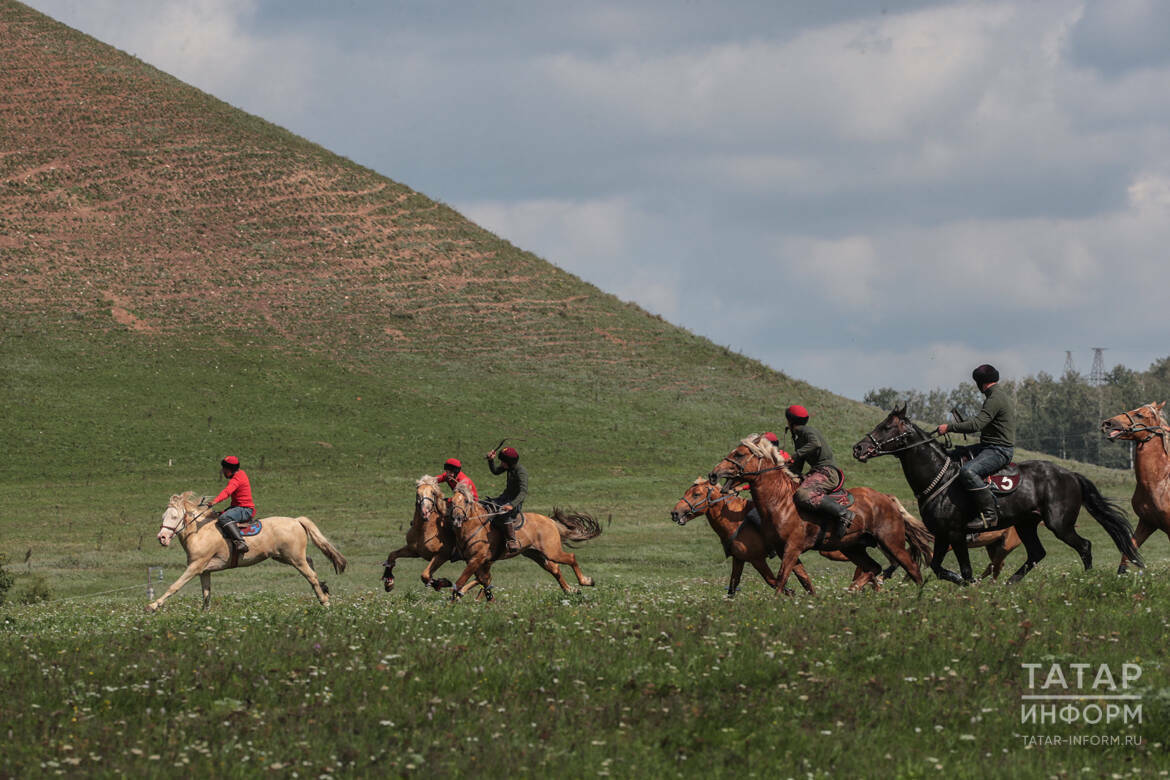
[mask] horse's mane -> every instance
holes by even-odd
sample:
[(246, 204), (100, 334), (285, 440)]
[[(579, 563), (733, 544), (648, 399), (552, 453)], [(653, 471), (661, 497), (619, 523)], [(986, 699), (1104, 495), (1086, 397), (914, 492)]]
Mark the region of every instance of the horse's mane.
[(184, 493), (172, 495), (168, 505), (183, 509), (187, 509), (197, 505), (196, 495), (194, 491), (185, 491)]
[(431, 487), (438, 488), (438, 481), (436, 477), (429, 475), (422, 475), (416, 482), (416, 487), (428, 486)]
[(752, 454), (775, 466), (783, 466), (782, 472), (797, 485), (800, 481), (799, 476), (786, 466), (792, 461), (780, 448), (761, 434), (752, 434), (741, 440), (741, 444), (747, 448)]
[(460, 482), (455, 485), (454, 492), (461, 495), (470, 503), (474, 503), (475, 499), (472, 493), (470, 485), (464, 482)]

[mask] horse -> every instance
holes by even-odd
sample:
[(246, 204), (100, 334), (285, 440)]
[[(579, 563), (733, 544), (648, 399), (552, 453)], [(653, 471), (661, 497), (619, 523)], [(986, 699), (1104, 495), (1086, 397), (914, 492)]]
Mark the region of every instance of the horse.
[[(957, 482), (959, 467), (941, 443), (912, 422), (902, 403), (852, 448), (854, 457), (863, 464), (873, 457), (893, 455), (900, 460), (906, 480), (915, 493), (923, 519), (936, 537), (931, 567), (937, 577), (960, 585), (974, 582), (965, 539), (969, 500)], [(1032, 460), (1019, 463), (1019, 486), (1014, 492), (998, 497), (1000, 521), (1016, 528), (1027, 552), (1027, 561), (1009, 578), (1009, 584), (1017, 583), (1047, 555), (1036, 531), (1041, 520), (1056, 536), (1077, 551), (1086, 570), (1092, 567), (1091, 543), (1076, 533), (1075, 524), (1082, 505), (1100, 524), (1122, 553), (1141, 565), (1126, 516), (1115, 503), (1104, 497), (1087, 477), (1047, 461)], [(949, 546), (953, 547), (960, 566), (959, 576), (941, 565)]]
[[(1134, 442), (1134, 465), (1136, 485), (1130, 502), (1139, 521), (1133, 537), (1134, 548), (1139, 548), (1152, 533), (1160, 530), (1170, 535), (1170, 452), (1166, 438), (1170, 428), (1162, 412), (1165, 403), (1150, 403), (1107, 419), (1101, 423), (1101, 432), (1109, 441), (1128, 440)], [(1126, 573), (1129, 559), (1123, 554), (1117, 573)]]
[(585, 587), (594, 586), (594, 580), (583, 573), (574, 554), (564, 550), (563, 544), (587, 541), (601, 535), (601, 525), (591, 516), (582, 512), (565, 512), (555, 508), (551, 517), (531, 512), (523, 512), (515, 528), (515, 535), (521, 549), (517, 552), (507, 552), (501, 532), (491, 526), (492, 512), (473, 497), (469, 486), (462, 483), (455, 486), (450, 507), (450, 521), (454, 530), (456, 547), (468, 564), (453, 586), (452, 601), (464, 596), (468, 580), (474, 575), (481, 585), (488, 601), (493, 600), (490, 568), (495, 561), (522, 555), (535, 561), (554, 577), (564, 592), (574, 592), (560, 573), (560, 564), (570, 565), (580, 585)]
[(187, 567), (175, 582), (156, 600), (146, 606), (147, 612), (156, 612), (165, 601), (197, 575), (201, 579), (204, 611), (210, 608), (210, 576), (212, 572), (256, 564), (268, 558), (294, 566), (308, 581), (322, 606), (329, 606), (329, 591), (327, 585), (318, 579), (311, 560), (306, 554), (308, 539), (325, 554), (339, 575), (347, 568), (347, 560), (327, 539), (308, 517), (267, 517), (259, 521), (262, 527), (259, 533), (248, 538), (248, 553), (239, 554), (226, 540), (214, 521), (221, 514), (208, 507), (199, 512), (201, 505), (192, 491), (172, 496), (164, 513), (157, 539), (163, 547), (168, 547), (172, 538), (177, 535), (187, 555)]
[[(752, 503), (738, 496), (734, 491), (727, 492), (704, 476), (693, 482), (671, 511), (671, 520), (682, 527), (692, 518), (704, 513), (712, 529), (720, 539), (726, 555), (732, 558), (732, 570), (728, 588), (728, 598), (734, 597), (738, 590), (744, 563), (751, 563), (770, 587), (776, 588), (776, 580), (766, 559), (774, 551), (782, 550), (782, 544), (770, 525), (756, 525), (744, 519)], [(879, 575), (856, 568), (851, 589), (856, 590), (868, 584), (879, 590), (883, 580), (891, 576), (899, 564), (892, 558), (890, 566)], [(918, 519), (907, 513), (905, 519), (908, 533), (921, 531), (925, 548), (934, 542), (925, 527)], [(806, 570), (798, 560), (793, 572), (806, 592), (815, 596), (815, 589)], [(838, 550), (819, 550), (822, 556), (833, 561), (848, 562), (848, 558)]]
[(447, 503), (435, 477), (423, 475), (416, 483), (416, 496), (414, 513), (404, 546), (390, 553), (384, 563), (383, 582), (384, 588), (388, 593), (394, 586), (393, 568), (399, 558), (407, 557), (427, 559), (427, 563), (421, 574), (422, 585), (439, 590), (452, 586), (451, 581), (445, 578), (433, 579), (434, 572), (452, 557), (455, 551), (454, 533), (447, 522)]
[(837, 549), (864, 571), (875, 575), (882, 570), (864, 549), (875, 544), (900, 564), (917, 585), (924, 583), (919, 566), (907, 549), (908, 541), (924, 557), (930, 548), (916, 535), (908, 535), (905, 520), (906, 510), (888, 496), (866, 486), (848, 490), (854, 499), (855, 520), (843, 537), (827, 536), (819, 522), (804, 517), (792, 501), (799, 479), (787, 466), (792, 459), (760, 434), (753, 434), (745, 439), (716, 465), (708, 479), (713, 482), (722, 479), (748, 483), (753, 499), (764, 521), (772, 525), (784, 545), (780, 574), (777, 579), (777, 593), (782, 591), (801, 554), (810, 549)]

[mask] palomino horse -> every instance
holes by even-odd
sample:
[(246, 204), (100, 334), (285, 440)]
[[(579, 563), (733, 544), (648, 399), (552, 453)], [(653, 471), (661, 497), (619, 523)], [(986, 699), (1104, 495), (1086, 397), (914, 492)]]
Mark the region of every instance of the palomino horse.
[(210, 576), (212, 572), (242, 566), (250, 566), (269, 558), (295, 567), (308, 581), (321, 604), (328, 607), (330, 593), (325, 583), (319, 581), (310, 559), (306, 554), (309, 539), (328, 557), (338, 575), (344, 571), (348, 562), (308, 517), (269, 517), (261, 519), (262, 531), (248, 538), (249, 551), (238, 557), (213, 520), (220, 514), (209, 507), (203, 509), (192, 491), (172, 496), (163, 516), (161, 527), (157, 537), (163, 547), (168, 546), (173, 536), (177, 535), (187, 555), (187, 568), (162, 596), (145, 607), (148, 612), (157, 611), (165, 601), (197, 575), (201, 578), (204, 610), (210, 607)]
[(587, 513), (567, 513), (555, 508), (552, 517), (530, 512), (523, 512), (523, 523), (515, 528), (516, 539), (520, 546), (519, 553), (507, 553), (501, 532), (491, 526), (491, 514), (485, 506), (473, 498), (469, 487), (461, 483), (455, 487), (450, 509), (450, 520), (456, 536), (456, 546), (468, 564), (454, 585), (452, 599), (461, 598), (468, 580), (474, 575), (482, 585), (488, 601), (492, 599), (490, 567), (495, 561), (521, 554), (537, 562), (555, 578), (564, 592), (573, 591), (560, 573), (560, 564), (569, 565), (581, 586), (593, 586), (595, 581), (583, 573), (574, 554), (563, 549), (563, 543), (583, 542), (598, 537), (602, 530), (599, 523)]
[(438, 590), (452, 586), (448, 579), (433, 579), (434, 572), (454, 555), (454, 533), (446, 522), (447, 504), (435, 476), (424, 476), (416, 482), (416, 496), (414, 513), (404, 546), (390, 553), (384, 564), (383, 580), (384, 588), (388, 592), (394, 588), (393, 568), (397, 560), (404, 557), (424, 558), (428, 562), (421, 575), (422, 584)]
[[(931, 566), (937, 577), (959, 584), (974, 582), (965, 539), (969, 500), (956, 482), (959, 468), (941, 443), (913, 423), (902, 403), (852, 449), (854, 457), (863, 463), (872, 457), (891, 454), (900, 460), (907, 482), (915, 492), (923, 518), (936, 540)], [(1099, 522), (1121, 552), (1136, 562), (1140, 561), (1128, 521), (1116, 504), (1105, 498), (1088, 478), (1049, 462), (1035, 460), (1019, 463), (1020, 485), (1014, 492), (998, 498), (1001, 523), (1016, 527), (1028, 555), (1027, 560), (1010, 578), (1009, 583), (1016, 583), (1046, 555), (1037, 533), (1038, 524), (1042, 521), (1059, 538), (1078, 552), (1086, 569), (1091, 568), (1091, 543), (1076, 533), (1075, 523), (1082, 506)], [(953, 548), (960, 567), (961, 577), (941, 565), (949, 546)]]
[[(732, 570), (727, 595), (732, 598), (738, 591), (744, 562), (751, 563), (770, 587), (775, 588), (777, 583), (766, 558), (774, 552), (782, 552), (783, 546), (772, 526), (765, 524), (758, 526), (745, 520), (752, 502), (739, 497), (734, 491), (725, 491), (706, 477), (699, 477), (687, 490), (671, 511), (671, 520), (681, 526), (700, 514), (705, 514), (712, 529), (720, 539), (726, 555), (732, 558)], [(858, 590), (868, 583), (879, 589), (883, 578), (890, 576), (899, 564), (892, 560), (890, 567), (878, 576), (857, 567), (850, 590)], [(919, 531), (923, 534), (922, 545), (925, 550), (934, 542), (923, 524), (907, 512), (905, 520), (908, 534)], [(793, 572), (804, 589), (815, 596), (815, 589), (804, 567), (798, 560)], [(819, 550), (820, 554), (829, 560), (847, 562), (848, 558), (838, 550)], [(912, 556), (917, 552), (916, 548), (911, 550)]]
[[(1134, 462), (1136, 484), (1131, 504), (1138, 518), (1138, 524), (1133, 536), (1134, 547), (1140, 547), (1153, 532), (1160, 530), (1170, 535), (1170, 452), (1166, 438), (1170, 429), (1162, 412), (1165, 402), (1148, 404), (1105, 420), (1100, 424), (1103, 435), (1111, 441), (1126, 440), (1135, 441)], [(1125, 573), (1130, 559), (1123, 553), (1118, 572)]]
[(791, 458), (761, 435), (755, 434), (746, 438), (717, 465), (709, 477), (712, 482), (721, 479), (747, 482), (763, 520), (773, 526), (785, 546), (776, 590), (783, 589), (801, 554), (819, 544), (824, 548), (840, 550), (855, 565), (875, 575), (882, 570), (868, 555), (865, 548), (875, 543), (902, 566), (917, 585), (923, 582), (919, 567), (907, 549), (908, 540), (924, 556), (929, 548), (922, 547), (916, 536), (908, 536), (905, 521), (906, 511), (887, 495), (866, 487), (853, 488), (848, 491), (854, 498), (855, 519), (843, 538), (822, 533), (820, 524), (801, 515), (792, 500), (799, 478), (786, 467)]

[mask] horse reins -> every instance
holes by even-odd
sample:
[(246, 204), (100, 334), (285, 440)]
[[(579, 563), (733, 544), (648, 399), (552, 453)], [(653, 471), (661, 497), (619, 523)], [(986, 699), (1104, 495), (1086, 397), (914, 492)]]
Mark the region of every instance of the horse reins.
[[(891, 444), (918, 432), (922, 432), (915, 426), (882, 442), (878, 442), (871, 431), (866, 437), (873, 445), (875, 449), (873, 454), (880, 455), (894, 454), (916, 448), (923, 445), (938, 444), (937, 440), (924, 433), (924, 438), (914, 441), (907, 445), (891, 449), (882, 449), (887, 445)], [(922, 505), (930, 502), (939, 495), (957, 479), (959, 473), (957, 469), (951, 479), (940, 485), (944, 477), (954, 462), (944, 449), (942, 453), (944, 457), (942, 467), (930, 483), (924, 490), (915, 492), (915, 499)]]
[(704, 498), (706, 506), (703, 510), (690, 502), (685, 494), (680, 500), (688, 506), (688, 513), (684, 516), (688, 519), (696, 517), (705, 512), (715, 504), (725, 501), (735, 496), (735, 492), (730, 492), (716, 499), (711, 499), (711, 493), (714, 487), (709, 485), (707, 494)]
[(1166, 434), (1170, 431), (1164, 426), (1160, 424), (1152, 426), (1141, 424), (1139, 420), (1135, 420), (1130, 412), (1124, 412), (1130, 427), (1123, 429), (1122, 433), (1133, 433), (1150, 432), (1152, 434), (1143, 439), (1134, 439), (1139, 443), (1145, 443), (1156, 437), (1162, 437), (1164, 442)]
[(169, 526), (165, 523), (162, 524), (161, 528), (169, 531), (173, 534), (178, 534), (182, 531), (186, 530), (188, 526), (197, 521), (209, 511), (213, 508), (209, 505), (205, 510), (197, 515), (190, 517), (190, 511), (184, 508), (180, 523), (173, 527)]

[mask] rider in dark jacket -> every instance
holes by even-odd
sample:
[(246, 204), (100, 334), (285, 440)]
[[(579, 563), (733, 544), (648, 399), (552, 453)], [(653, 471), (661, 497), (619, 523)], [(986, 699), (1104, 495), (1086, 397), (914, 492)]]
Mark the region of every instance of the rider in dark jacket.
[(492, 522), (501, 530), (505, 537), (507, 552), (519, 552), (520, 547), (515, 535), (514, 521), (520, 514), (528, 492), (528, 476), (526, 470), (519, 462), (518, 452), (513, 447), (506, 447), (498, 453), (502, 465), (496, 466), (495, 459), (497, 454), (494, 450), (487, 455), (489, 471), (494, 474), (508, 473), (504, 492), (498, 496), (486, 500), (497, 505), (501, 514), (495, 517)]
[(833, 523), (825, 528), (843, 538), (855, 515), (853, 511), (842, 506), (827, 495), (843, 478), (843, 473), (837, 465), (827, 440), (819, 431), (808, 425), (809, 413), (802, 405), (791, 405), (785, 412), (792, 438), (795, 456), (790, 468), (799, 475), (805, 465), (809, 465), (809, 472), (804, 476), (793, 498), (794, 503), (801, 509)]
[(961, 469), (958, 479), (971, 497), (976, 513), (968, 525), (968, 530), (979, 531), (995, 528), (999, 521), (995, 499), (986, 478), (1010, 463), (1014, 453), (1015, 433), (1015, 409), (1010, 394), (998, 385), (999, 373), (992, 365), (984, 364), (973, 370), (972, 378), (986, 397), (981, 410), (971, 419), (939, 426), (938, 433), (980, 433), (980, 443), (969, 448), (973, 456)]

